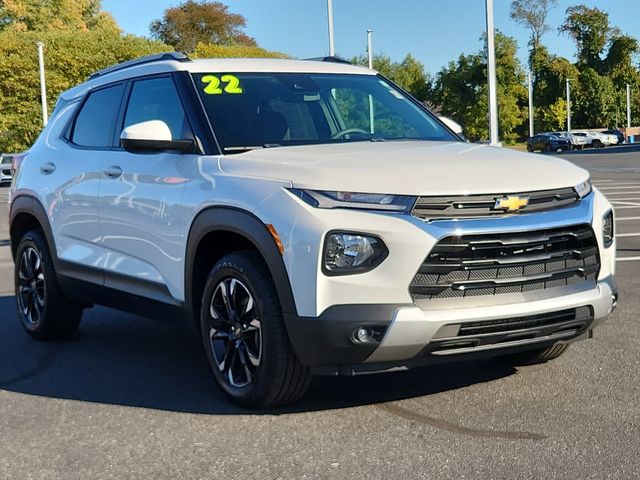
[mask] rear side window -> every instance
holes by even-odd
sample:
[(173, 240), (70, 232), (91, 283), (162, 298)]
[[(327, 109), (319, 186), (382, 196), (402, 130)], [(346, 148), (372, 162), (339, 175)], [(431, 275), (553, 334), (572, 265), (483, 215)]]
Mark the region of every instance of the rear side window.
[(119, 84), (91, 92), (83, 105), (76, 119), (71, 141), (78, 146), (100, 148), (105, 148), (112, 147), (115, 128), (119, 111), (124, 88), (124, 84)]
[(193, 138), (186, 116), (177, 91), (171, 78), (167, 77), (135, 81), (132, 87), (124, 123), (125, 128), (131, 125), (153, 120), (160, 120), (167, 124), (174, 140)]

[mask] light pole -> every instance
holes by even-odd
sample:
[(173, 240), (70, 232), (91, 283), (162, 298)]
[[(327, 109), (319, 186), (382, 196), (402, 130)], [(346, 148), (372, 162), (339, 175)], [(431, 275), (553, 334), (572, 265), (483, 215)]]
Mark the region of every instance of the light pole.
[(46, 126), (48, 121), (48, 112), (46, 94), (45, 74), (44, 63), (44, 56), (43, 52), (44, 42), (37, 42), (36, 44), (38, 49), (39, 69), (41, 93), (42, 112), (43, 126)]
[(486, 0), (486, 15), (487, 37), (487, 50), (488, 66), (487, 71), (488, 79), (489, 101), (489, 115), (490, 145), (495, 146), (500, 146), (498, 135), (498, 121), (497, 104), (496, 81), (495, 46), (493, 11), (493, 0)]
[(369, 69), (373, 69), (373, 61), (372, 40), (372, 36), (373, 30), (369, 29), (367, 31), (367, 43), (368, 61)]
[(627, 113), (627, 129), (631, 129), (631, 91), (630, 84), (626, 84), (626, 91)]
[[(369, 29), (367, 31), (367, 45), (368, 63), (369, 69), (373, 69), (373, 59), (372, 40), (372, 36), (373, 30)], [(375, 134), (375, 128), (374, 124), (375, 118), (374, 109), (373, 98), (371, 94), (368, 95), (369, 105), (370, 134)]]
[(571, 108), (570, 87), (570, 80), (572, 79), (567, 78), (566, 81), (566, 99), (567, 121), (567, 130), (570, 134), (571, 130)]
[(332, 0), (327, 0), (328, 23), (329, 41), (329, 55), (333, 57), (334, 55), (335, 57), (334, 37), (333, 14)]
[(528, 97), (529, 119), (529, 136), (532, 137), (534, 136), (534, 117), (533, 96), (533, 92), (532, 75), (530, 71), (528, 74)]

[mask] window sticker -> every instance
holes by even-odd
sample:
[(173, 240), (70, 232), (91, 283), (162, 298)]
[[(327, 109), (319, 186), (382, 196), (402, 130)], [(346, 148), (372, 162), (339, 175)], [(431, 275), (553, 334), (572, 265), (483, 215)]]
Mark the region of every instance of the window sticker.
[(245, 92), (240, 85), (240, 79), (234, 75), (226, 74), (221, 77), (214, 75), (206, 75), (202, 77), (201, 82), (205, 84), (204, 92), (209, 95), (220, 95), (224, 93), (229, 94), (241, 94)]

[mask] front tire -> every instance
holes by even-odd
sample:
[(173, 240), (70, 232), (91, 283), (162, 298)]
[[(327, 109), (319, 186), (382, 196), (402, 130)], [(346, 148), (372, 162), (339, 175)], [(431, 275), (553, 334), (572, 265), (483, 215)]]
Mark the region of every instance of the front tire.
[(218, 384), (232, 401), (245, 407), (266, 408), (294, 402), (303, 396), (307, 389), (311, 378), (308, 368), (300, 364), (291, 347), (277, 293), (269, 272), (260, 255), (256, 252), (247, 251), (230, 254), (217, 261), (210, 273), (204, 288), (200, 318), (202, 340), (212, 372)]
[(41, 232), (37, 230), (33, 230), (26, 233), (21, 239), (16, 252), (14, 274), (15, 291), (18, 315), (24, 328), (33, 338), (41, 341), (66, 338), (70, 336), (77, 330), (81, 320), (83, 309), (80, 304), (68, 298), (62, 291), (59, 285), (48, 246)]
[(558, 344), (545, 348), (516, 353), (500, 357), (502, 361), (509, 364), (519, 366), (535, 365), (536, 364), (545, 363), (560, 356), (569, 348), (569, 344)]

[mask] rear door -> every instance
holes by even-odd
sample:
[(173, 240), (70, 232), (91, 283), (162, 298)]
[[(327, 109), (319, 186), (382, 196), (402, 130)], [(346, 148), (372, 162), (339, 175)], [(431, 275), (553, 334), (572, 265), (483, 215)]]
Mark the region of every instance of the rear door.
[[(165, 152), (159, 153), (137, 154), (127, 152), (121, 149), (114, 161), (103, 165), (105, 171), (99, 200), (102, 243), (107, 252), (107, 260), (105, 264), (105, 284), (110, 287), (162, 301), (175, 303), (181, 300), (184, 259), (185, 230), (181, 204), (186, 182), (189, 162), (194, 163), (198, 159), (196, 155)], [(179, 93), (171, 75), (161, 75), (132, 80), (125, 95), (127, 99), (119, 130), (131, 125), (152, 120), (161, 120), (169, 126), (173, 139), (194, 139)]]
[(102, 174), (102, 164), (111, 160), (117, 153), (114, 143), (114, 133), (126, 83), (118, 83), (92, 90), (81, 103), (67, 133), (66, 143), (60, 142), (59, 148), (50, 148), (38, 172), (41, 177), (41, 193), (45, 199), (57, 250), (58, 257), (65, 262), (62, 268), (69, 268), (69, 274), (100, 284), (104, 282), (102, 269), (105, 258), (100, 239), (98, 200)]

